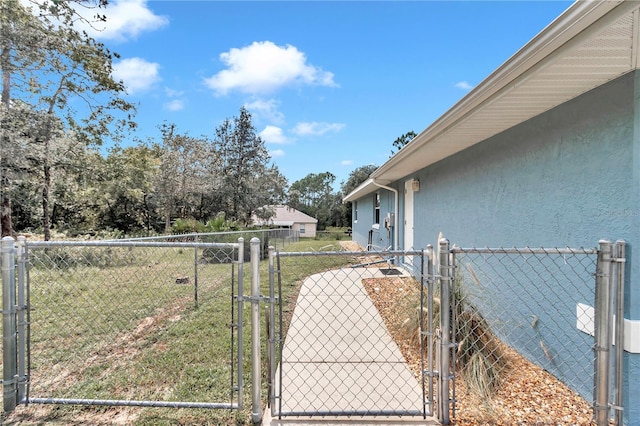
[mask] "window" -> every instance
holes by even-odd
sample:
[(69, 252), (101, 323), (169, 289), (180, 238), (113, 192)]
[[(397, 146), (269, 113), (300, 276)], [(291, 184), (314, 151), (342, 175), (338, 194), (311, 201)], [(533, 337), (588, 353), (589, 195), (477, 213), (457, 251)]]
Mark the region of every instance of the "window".
[(380, 222), (380, 196), (377, 192), (374, 196), (374, 224), (379, 224)]
[(300, 224), (300, 234), (304, 234), (305, 232), (305, 224)]
[(358, 203), (359, 202), (355, 201), (353, 203), (354, 218), (354, 222), (357, 222), (358, 218)]

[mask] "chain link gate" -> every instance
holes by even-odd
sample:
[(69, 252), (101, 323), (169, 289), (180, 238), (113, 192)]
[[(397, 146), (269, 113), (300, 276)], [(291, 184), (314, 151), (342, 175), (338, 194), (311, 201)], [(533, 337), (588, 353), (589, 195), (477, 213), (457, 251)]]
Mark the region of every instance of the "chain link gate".
[(449, 245), (449, 240), (441, 239), (438, 254), (441, 305), (450, 307), (440, 314), (441, 324), (450, 323), (449, 331), (438, 335), (438, 356), (442, 374), (438, 374), (439, 400), (438, 411), (442, 424), (449, 424), (449, 415), (456, 412), (456, 374), (466, 374), (466, 370), (480, 370), (498, 378), (517, 357), (522, 357), (553, 376), (592, 404), (594, 421), (600, 426), (609, 425), (611, 410), (616, 425), (622, 425), (623, 318), (625, 242), (600, 241), (598, 248), (462, 248)]
[[(432, 416), (434, 403), (433, 380), (434, 375), (433, 348), (433, 297), (432, 250), (426, 253), (421, 251), (315, 252), (278, 252), (270, 250), (270, 296), (268, 337), (269, 401), (272, 417), (327, 416)], [(394, 326), (381, 317), (367, 292), (376, 292), (378, 280), (387, 280), (392, 289), (409, 295), (415, 344), (419, 345), (420, 361), (412, 370), (400, 350), (397, 333), (392, 336)], [(281, 300), (283, 279), (299, 287), (294, 300)], [(410, 259), (415, 266), (409, 271), (402, 266), (400, 260)], [(307, 275), (309, 268), (324, 271)]]
[[(242, 332), (243, 293), (244, 241), (241, 237), (237, 243), (192, 243), (144, 241), (28, 242), (22, 236), (17, 243), (10, 236), (2, 239), (3, 323), (3, 378), (4, 412), (10, 412), (19, 404), (47, 404), (219, 409), (241, 410), (243, 403)], [(201, 327), (198, 323), (220, 298), (227, 300), (230, 315), (223, 323)], [(229, 380), (229, 387), (226, 395), (213, 395), (201, 400), (189, 399), (195, 389), (207, 389), (207, 380)], [(219, 355), (207, 342), (220, 324), (229, 331), (221, 346), (230, 348), (226, 356)], [(183, 346), (181, 336), (185, 333), (202, 333), (201, 347)]]

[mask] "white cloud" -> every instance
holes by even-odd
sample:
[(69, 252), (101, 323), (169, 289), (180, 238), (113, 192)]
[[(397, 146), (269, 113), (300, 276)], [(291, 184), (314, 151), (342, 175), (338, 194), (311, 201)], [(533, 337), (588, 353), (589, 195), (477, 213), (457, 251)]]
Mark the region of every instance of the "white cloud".
[(322, 135), (328, 132), (338, 132), (345, 127), (345, 123), (335, 123), (313, 122), (303, 122), (296, 125), (293, 130), (294, 133), (301, 136), (315, 136)]
[(155, 15), (147, 6), (147, 0), (116, 0), (109, 2), (108, 6), (104, 9), (92, 10), (92, 14), (96, 12), (106, 15), (106, 22), (101, 22), (94, 25), (95, 29), (87, 29), (90, 35), (96, 38), (117, 41), (125, 41), (128, 39), (134, 39), (140, 34), (147, 31), (152, 31), (167, 25), (169, 21), (167, 17)]
[(161, 80), (159, 73), (159, 64), (155, 63), (149, 62), (141, 58), (127, 58), (113, 65), (113, 75), (114, 79), (123, 81), (128, 93), (131, 94), (144, 91), (150, 88)]
[[(90, 4), (79, 2), (71, 2), (70, 5), (81, 19), (77, 19), (74, 23), (75, 28), (81, 31), (85, 31), (92, 37), (96, 39), (119, 41), (124, 41), (135, 38), (141, 33), (147, 31), (152, 31), (167, 25), (169, 21), (166, 17), (155, 15), (147, 6), (147, 0), (111, 0), (106, 7), (100, 8), (94, 6), (95, 1)], [(45, 0), (20, 0), (23, 5), (31, 9), (33, 14), (38, 14), (40, 5), (46, 5)], [(96, 20), (96, 15), (102, 15), (106, 16), (106, 21)]]
[(175, 99), (168, 102), (164, 103), (163, 107), (167, 110), (172, 111), (178, 111), (183, 110), (185, 106), (183, 101), (178, 99)]
[(289, 142), (289, 140), (284, 134), (282, 129), (278, 127), (270, 125), (267, 125), (264, 130), (259, 133), (260, 138), (267, 143), (281, 144), (285, 144)]
[(276, 149), (276, 150), (269, 151), (269, 155), (273, 158), (286, 156), (284, 151), (280, 149)]
[(466, 81), (461, 81), (454, 84), (455, 87), (464, 90), (470, 90), (474, 87), (471, 84)]
[(350, 166), (354, 164), (353, 160), (344, 160), (339, 163), (343, 166)]
[(249, 110), (255, 115), (265, 119), (270, 122), (276, 124), (280, 124), (284, 123), (284, 115), (278, 109), (279, 103), (274, 99), (265, 100), (261, 99), (257, 99), (244, 105)]
[(220, 58), (227, 68), (209, 78), (205, 79), (205, 84), (219, 95), (223, 95), (234, 89), (246, 93), (256, 94), (269, 93), (288, 85), (296, 85), (303, 84), (335, 87), (334, 74), (323, 70), (307, 63), (306, 55), (293, 45), (279, 46), (270, 41), (262, 42), (256, 42), (242, 48), (233, 48), (227, 52), (221, 53)]

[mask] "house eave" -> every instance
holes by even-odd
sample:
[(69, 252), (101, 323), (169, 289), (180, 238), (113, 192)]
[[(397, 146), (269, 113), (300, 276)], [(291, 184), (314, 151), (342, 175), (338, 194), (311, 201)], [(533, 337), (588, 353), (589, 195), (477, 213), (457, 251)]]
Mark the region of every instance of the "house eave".
[(378, 188), (373, 182), (373, 180), (369, 178), (348, 194), (343, 198), (343, 202), (352, 202), (361, 198), (375, 191), (376, 188)]
[[(626, 73), (638, 68), (638, 1), (590, 1), (578, 0), (570, 7), (444, 114), (374, 172), (367, 181), (345, 197), (344, 201), (352, 201), (378, 189), (373, 180), (387, 184), (408, 176), (415, 172), (553, 108)], [(607, 51), (596, 50), (603, 43), (611, 48)]]

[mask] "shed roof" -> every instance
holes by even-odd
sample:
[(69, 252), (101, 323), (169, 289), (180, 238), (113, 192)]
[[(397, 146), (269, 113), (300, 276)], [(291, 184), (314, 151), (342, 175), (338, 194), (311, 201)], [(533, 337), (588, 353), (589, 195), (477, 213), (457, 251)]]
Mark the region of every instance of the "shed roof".
[(578, 0), (464, 97), (374, 172), (369, 179), (345, 197), (343, 201), (352, 201), (376, 190), (380, 185), (387, 185), (538, 115), (639, 67), (640, 19), (640, 1), (598, 1)]

